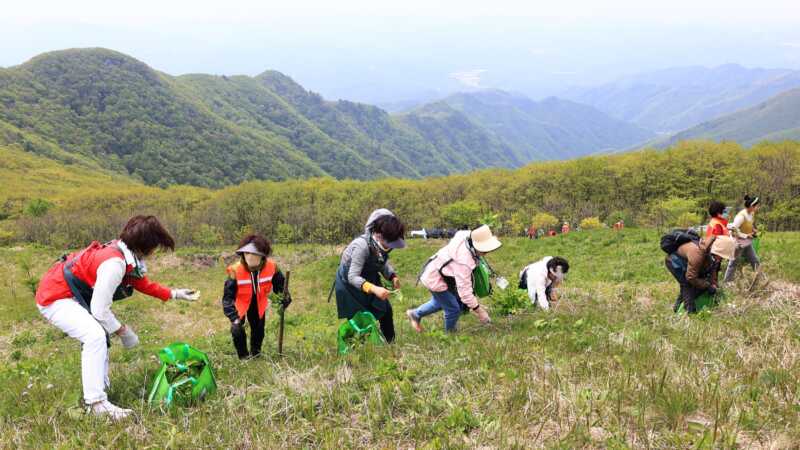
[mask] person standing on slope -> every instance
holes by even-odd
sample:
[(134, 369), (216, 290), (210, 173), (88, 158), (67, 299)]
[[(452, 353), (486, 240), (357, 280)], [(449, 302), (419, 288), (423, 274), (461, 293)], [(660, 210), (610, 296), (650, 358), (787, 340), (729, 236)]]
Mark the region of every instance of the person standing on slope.
[(736, 238), (737, 244), (737, 249), (735, 257), (729, 263), (725, 273), (724, 284), (733, 281), (740, 257), (743, 255), (750, 264), (753, 270), (757, 270), (760, 262), (753, 246), (753, 240), (757, 234), (757, 230), (754, 224), (754, 216), (760, 206), (760, 198), (745, 195), (744, 200), (744, 208), (735, 217), (731, 225), (732, 231), (732, 235)]
[(405, 248), (404, 238), (405, 226), (389, 209), (376, 209), (368, 218), (363, 234), (355, 239), (347, 246), (342, 254), (334, 285), (338, 317), (342, 319), (350, 319), (361, 311), (369, 311), (379, 322), (381, 331), (387, 342), (392, 342), (395, 337), (392, 306), (389, 300), (391, 292), (382, 286), (381, 277), (391, 282), (394, 290), (400, 289), (400, 281), (398, 275), (388, 260), (392, 250)]
[(81, 366), (84, 401), (90, 413), (100, 416), (108, 416), (115, 420), (124, 418), (131, 414), (133, 410), (121, 408), (109, 402), (105, 391), (110, 384), (108, 373), (109, 336), (118, 336), (126, 350), (139, 344), (138, 337), (129, 325), (120, 323), (111, 310), (112, 302), (131, 296), (135, 290), (164, 301), (171, 299), (196, 300), (200, 295), (190, 289), (171, 289), (149, 280), (146, 276), (146, 266), (143, 260), (152, 255), (157, 248), (173, 250), (175, 246), (174, 240), (155, 216), (135, 216), (129, 220), (116, 240), (103, 244), (96, 241), (81, 251), (64, 256), (43, 276), (36, 293), (37, 306), (41, 314), (52, 324), (82, 344)]
[[(273, 290), (277, 293), (284, 293), (285, 277), (274, 262), (268, 258), (271, 253), (271, 246), (268, 240), (260, 235), (248, 235), (242, 239), (236, 252), (240, 257), (240, 261), (227, 268), (228, 279), (225, 281), (222, 302), (224, 314), (230, 319), (233, 344), (240, 360), (259, 356), (264, 338), (266, 309), (269, 305), (269, 296)], [(247, 337), (244, 327), (245, 319), (251, 328), (250, 347), (249, 352), (247, 346)], [(285, 295), (280, 303), (285, 309), (291, 302), (291, 297)]]

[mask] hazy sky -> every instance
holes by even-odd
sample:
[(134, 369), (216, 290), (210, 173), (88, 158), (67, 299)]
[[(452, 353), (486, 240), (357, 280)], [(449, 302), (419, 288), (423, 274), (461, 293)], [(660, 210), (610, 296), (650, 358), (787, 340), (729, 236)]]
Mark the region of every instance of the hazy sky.
[(515, 2), (501, 0), (444, 2), (408, 0), (402, 2), (334, 0), (321, 1), (285, 0), (280, 2), (235, 0), (153, 1), (120, 2), (91, 0), (56, 1), (24, 0), (0, 8), (0, 67), (19, 64), (41, 52), (72, 47), (105, 47), (122, 51), (172, 75), (195, 72), (254, 75), (268, 69), (279, 70), (326, 97), (381, 102), (420, 98), (471, 87), (493, 87), (521, 91), (535, 97), (554, 94), (571, 85), (600, 83), (625, 74), (681, 65), (716, 65), (733, 62), (748, 66), (800, 68), (800, 0), (731, 1), (675, 0), (652, 5), (642, 0)]

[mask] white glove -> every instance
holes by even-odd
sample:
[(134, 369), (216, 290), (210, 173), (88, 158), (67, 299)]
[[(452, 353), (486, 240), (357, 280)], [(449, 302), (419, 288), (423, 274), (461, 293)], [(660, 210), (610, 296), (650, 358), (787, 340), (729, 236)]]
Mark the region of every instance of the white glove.
[(124, 329), (121, 333), (118, 334), (121, 340), (123, 347), (127, 349), (133, 348), (139, 344), (139, 338), (135, 333), (130, 326), (123, 325)]
[(178, 299), (190, 301), (194, 301), (199, 299), (199, 292), (191, 289), (180, 288), (178, 289), (172, 289), (172, 299)]

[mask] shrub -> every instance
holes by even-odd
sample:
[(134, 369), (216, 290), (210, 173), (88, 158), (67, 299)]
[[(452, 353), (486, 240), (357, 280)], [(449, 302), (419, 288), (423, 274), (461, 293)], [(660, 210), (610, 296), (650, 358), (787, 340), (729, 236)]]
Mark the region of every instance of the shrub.
[(478, 225), (481, 219), (481, 207), (477, 202), (471, 201), (458, 201), (445, 206), (442, 211), (442, 217), (446, 226), (460, 228), (472, 228)]
[(582, 230), (587, 230), (600, 229), (606, 226), (600, 221), (598, 217), (588, 217), (581, 220), (579, 225)]
[(193, 243), (204, 246), (214, 246), (222, 243), (222, 234), (218, 228), (204, 223), (199, 225), (197, 230), (193, 233), (192, 237)]
[(55, 204), (43, 199), (37, 198), (32, 200), (25, 206), (24, 213), (31, 217), (41, 217), (45, 215)]
[(546, 213), (542, 212), (534, 215), (531, 221), (531, 225), (537, 230), (541, 228), (546, 230), (556, 226), (559, 222), (557, 218), (553, 215)]
[(491, 297), (492, 312), (502, 315), (513, 315), (523, 311), (530, 305), (530, 301), (526, 291), (518, 289), (513, 285), (504, 290), (496, 290)]

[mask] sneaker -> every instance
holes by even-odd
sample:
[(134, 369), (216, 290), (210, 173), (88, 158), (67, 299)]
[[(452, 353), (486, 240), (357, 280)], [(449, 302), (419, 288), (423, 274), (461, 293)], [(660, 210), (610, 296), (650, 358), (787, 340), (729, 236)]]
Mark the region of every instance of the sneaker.
[(413, 311), (414, 310), (408, 310), (407, 309), (406, 314), (412, 327), (416, 332), (421, 333), (423, 330), (420, 321), (415, 315)]
[(107, 400), (104, 400), (93, 404), (89, 408), (91, 413), (97, 416), (106, 416), (114, 420), (120, 420), (126, 418), (134, 412), (130, 409), (126, 409), (118, 407)]

